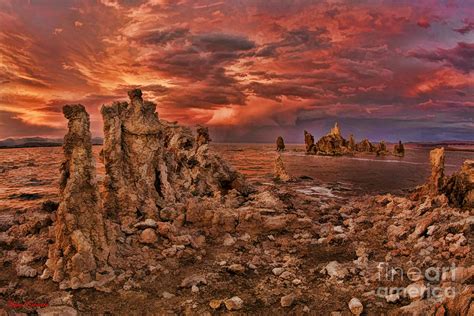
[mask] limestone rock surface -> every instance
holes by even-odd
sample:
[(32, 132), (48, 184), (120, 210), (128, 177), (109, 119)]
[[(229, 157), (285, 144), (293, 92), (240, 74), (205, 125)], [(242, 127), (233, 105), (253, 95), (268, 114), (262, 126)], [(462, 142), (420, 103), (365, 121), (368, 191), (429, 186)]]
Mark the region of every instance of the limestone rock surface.
[(95, 178), (95, 167), (92, 153), (91, 136), (89, 129), (89, 116), (82, 105), (65, 105), (62, 111), (68, 120), (68, 132), (63, 140), (64, 160), (61, 166), (60, 193), (60, 203), (56, 215), (54, 225), (54, 243), (50, 247), (48, 256), (47, 267), (51, 273), (54, 281), (62, 282), (62, 286), (75, 288), (95, 286), (96, 275), (108, 271), (109, 244), (106, 235), (98, 188)]

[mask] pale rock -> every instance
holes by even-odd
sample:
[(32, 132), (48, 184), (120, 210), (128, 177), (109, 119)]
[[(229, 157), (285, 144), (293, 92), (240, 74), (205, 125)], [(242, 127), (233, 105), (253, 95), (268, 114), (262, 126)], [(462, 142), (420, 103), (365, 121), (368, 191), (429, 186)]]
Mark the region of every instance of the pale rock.
[(363, 306), (359, 299), (354, 297), (354, 298), (351, 299), (348, 304), (349, 309), (353, 315), (357, 315), (357, 316), (361, 314), (363, 310)]
[(232, 264), (226, 269), (230, 272), (237, 274), (241, 274), (245, 272), (245, 267), (243, 265), (239, 264)]
[(224, 237), (223, 245), (226, 246), (230, 246), (234, 245), (236, 241), (234, 237), (233, 238), (230, 234), (226, 234)]
[(242, 309), (244, 303), (242, 299), (237, 296), (235, 296), (233, 297), (225, 300), (224, 303), (227, 310), (232, 311), (238, 310)]
[(283, 307), (289, 307), (293, 305), (296, 299), (296, 295), (292, 293), (285, 296), (281, 297), (280, 301), (280, 305)]
[(278, 276), (283, 279), (288, 280), (293, 277), (293, 274), (292, 273), (288, 271), (285, 271)]
[(322, 273), (326, 273), (332, 278), (340, 279), (344, 279), (349, 273), (350, 272), (346, 268), (336, 261), (332, 261), (320, 272)]
[(272, 269), (272, 273), (277, 276), (281, 275), (285, 270), (284, 268), (278, 268), (280, 267)]
[(171, 293), (165, 291), (165, 292), (162, 293), (162, 297), (165, 299), (170, 299), (174, 297), (175, 297), (175, 295)]
[(201, 275), (192, 275), (190, 276), (185, 278), (181, 283), (180, 287), (184, 288), (188, 288), (193, 286), (194, 284), (195, 286), (202, 285), (207, 285), (207, 281), (205, 277)]

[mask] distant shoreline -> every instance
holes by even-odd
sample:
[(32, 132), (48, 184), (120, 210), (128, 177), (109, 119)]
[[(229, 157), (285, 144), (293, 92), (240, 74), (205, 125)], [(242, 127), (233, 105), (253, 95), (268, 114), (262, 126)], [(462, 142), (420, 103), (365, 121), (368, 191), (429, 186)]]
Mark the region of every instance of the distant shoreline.
[[(454, 142), (420, 143), (412, 142), (408, 142), (405, 144), (409, 146), (413, 146), (416, 148), (426, 148), (426, 149), (438, 147), (444, 147), (446, 151), (459, 152), (474, 152), (474, 148), (461, 148), (457, 147), (458, 146), (474, 146), (474, 142), (452, 141)], [(9, 149), (32, 148), (38, 148), (61, 147), (62, 143), (35, 142), (29, 143), (20, 144), (5, 146), (7, 145), (0, 145), (0, 149)], [(248, 142), (244, 143), (224, 143), (226, 142), (218, 143), (217, 142), (213, 144), (229, 144), (233, 145), (244, 144), (249, 144)], [(95, 146), (101, 146), (104, 144), (96, 142), (91, 145)], [(299, 145), (303, 146), (305, 143), (297, 143), (293, 144), (287, 144), (290, 145)], [(255, 144), (269, 145), (274, 143), (257, 143)], [(455, 145), (456, 147), (451, 147)]]

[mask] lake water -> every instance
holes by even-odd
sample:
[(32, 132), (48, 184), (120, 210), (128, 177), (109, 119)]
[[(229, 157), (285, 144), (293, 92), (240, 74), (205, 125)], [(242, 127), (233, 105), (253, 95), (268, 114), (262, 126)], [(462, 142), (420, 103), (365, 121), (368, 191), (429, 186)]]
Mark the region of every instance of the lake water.
[[(329, 157), (304, 155), (304, 145), (287, 145), (287, 151), (282, 154), (287, 169), (291, 176), (298, 178), (304, 176), (312, 178), (293, 185), (304, 192), (331, 196), (331, 188), (338, 187), (349, 195), (388, 193), (398, 194), (425, 182), (429, 174), (429, 148), (407, 148), (406, 157), (400, 158), (391, 156), (377, 157), (368, 154), (355, 157)], [(63, 156), (61, 147), (52, 148), (0, 149), (0, 210), (19, 210), (38, 206), (42, 200), (57, 199), (59, 172), (60, 164)], [(273, 163), (276, 156), (274, 144), (212, 144), (213, 149), (218, 152), (238, 170), (247, 176), (251, 182), (270, 185), (272, 181)], [(449, 174), (457, 170), (465, 159), (474, 159), (474, 153), (467, 151), (447, 151), (446, 156), (446, 173)], [(96, 158), (98, 181), (103, 181), (104, 167), (98, 158), (102, 146), (94, 146), (93, 150)]]

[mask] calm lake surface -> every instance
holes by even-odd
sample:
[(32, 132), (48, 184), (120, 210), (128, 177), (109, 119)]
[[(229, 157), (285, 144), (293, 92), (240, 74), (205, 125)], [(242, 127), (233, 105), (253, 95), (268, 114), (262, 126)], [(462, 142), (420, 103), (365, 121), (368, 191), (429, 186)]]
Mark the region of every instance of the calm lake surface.
[[(309, 156), (304, 154), (304, 145), (287, 145), (287, 151), (281, 154), (290, 175), (297, 178), (303, 176), (312, 178), (299, 185), (302, 191), (329, 193), (330, 188), (334, 186), (344, 187), (349, 195), (387, 193), (400, 194), (411, 188), (424, 183), (429, 174), (429, 148), (408, 147), (404, 159), (391, 156), (377, 157), (368, 154), (355, 157), (337, 157)], [(52, 148), (0, 149), (0, 210), (24, 209), (31, 207), (37, 207), (42, 200), (57, 198), (60, 163), (63, 157), (61, 147)], [(276, 156), (274, 144), (212, 144), (213, 150), (217, 151), (238, 170), (247, 176), (251, 182), (269, 185), (272, 181), (273, 163)], [(446, 173), (450, 174), (458, 169), (465, 159), (474, 159), (474, 153), (467, 151), (446, 151)], [(96, 158), (98, 182), (103, 181), (104, 167), (99, 158), (100, 146), (94, 146), (93, 150)]]

